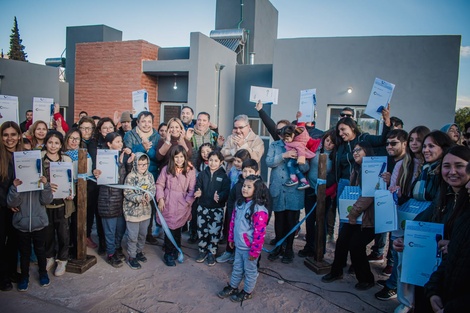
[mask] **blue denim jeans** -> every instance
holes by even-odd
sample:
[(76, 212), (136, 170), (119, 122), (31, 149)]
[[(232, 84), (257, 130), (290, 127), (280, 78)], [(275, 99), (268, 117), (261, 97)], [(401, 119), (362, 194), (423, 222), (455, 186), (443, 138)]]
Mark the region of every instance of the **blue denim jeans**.
[(291, 177), (293, 175), (297, 176), (298, 180), (302, 180), (306, 178), (300, 170), (298, 166), (297, 160), (292, 158), (288, 158), (290, 159), (287, 159), (287, 169), (288, 173)]
[(391, 289), (395, 289), (397, 288), (398, 274), (398, 253), (393, 249), (393, 245), (392, 243), (394, 238), (392, 236), (389, 243), (391, 247), (390, 249), (393, 261), (392, 270), (391, 276), (390, 276), (386, 282), (387, 287)]
[(249, 250), (245, 250), (235, 249), (235, 255), (230, 284), (230, 286), (237, 289), (239, 285), (245, 276), (244, 291), (251, 294), (255, 287), (258, 275), (258, 271), (257, 266), (258, 259), (251, 261), (249, 259)]
[(121, 247), (121, 242), (126, 229), (126, 223), (124, 218), (122, 215), (118, 217), (102, 218), (102, 222), (105, 235), (106, 245), (106, 251), (108, 256), (114, 254), (116, 249)]

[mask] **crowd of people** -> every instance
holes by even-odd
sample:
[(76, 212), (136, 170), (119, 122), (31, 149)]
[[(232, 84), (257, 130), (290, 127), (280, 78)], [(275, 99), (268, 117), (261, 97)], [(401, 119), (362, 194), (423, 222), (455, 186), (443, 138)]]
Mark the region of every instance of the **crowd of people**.
[[(48, 274), (52, 269), (55, 276), (63, 276), (69, 259), (77, 257), (76, 194), (62, 199), (53, 198), (58, 186), (50, 181), (50, 162), (72, 162), (77, 182), (78, 148), (87, 148), (88, 176), (98, 178), (104, 174), (97, 163), (98, 149), (117, 150), (118, 183), (130, 187), (123, 190), (109, 185), (99, 185), (90, 178), (87, 183), (87, 247), (98, 251), (111, 266), (118, 268), (125, 264), (138, 271), (146, 261), (145, 244), (156, 245), (163, 218), (168, 228), (164, 236), (162, 261), (169, 267), (176, 266), (184, 231), (188, 231), (190, 244), (197, 244), (199, 252), (195, 261), (211, 266), (229, 261), (233, 266), (230, 283), (217, 294), (236, 302), (251, 299), (258, 275), (257, 269), (270, 217), (274, 219), (275, 238), (268, 242), (275, 247), (266, 259), (289, 264), (294, 260), (294, 234), (302, 209), (307, 214), (315, 208), (318, 184), (326, 184), (326, 215), (324, 221), (316, 220), (315, 213), (308, 216), (306, 223), (305, 247), (297, 252), (298, 257), (316, 256), (315, 228), (317, 223), (325, 224), (324, 242), (336, 243), (331, 271), (320, 280), (327, 284), (342, 278), (350, 256), (348, 273), (356, 275), (356, 290), (368, 290), (377, 283), (384, 288), (374, 295), (379, 300), (398, 299), (400, 304), (394, 312), (461, 312), (468, 304), (470, 269), (468, 224), (470, 183), (470, 122), (462, 133), (454, 122), (432, 131), (427, 126), (416, 126), (408, 133), (399, 117), (390, 117), (389, 108), (382, 109), (383, 127), (379, 136), (361, 132), (352, 109), (347, 107), (342, 110), (335, 127), (325, 132), (316, 129), (314, 121), (306, 123), (286, 120), (273, 121), (259, 101), (255, 107), (272, 140), (266, 152), (263, 140), (251, 129), (247, 115), (235, 116), (231, 135), (221, 136), (206, 111), (195, 114), (190, 106), (183, 107), (180, 118), (173, 118), (154, 129), (154, 114), (145, 111), (132, 118), (131, 112), (123, 112), (119, 118), (88, 116), (87, 112), (80, 112), (79, 121), (70, 128), (61, 115), (58, 103), (54, 107), (54, 122), (32, 121), (32, 112), (28, 111), (24, 123), (5, 122), (1, 125), (0, 158), (0, 290), (9, 291), (16, 282), (18, 291), (27, 291), (30, 281), (30, 262), (37, 259), (40, 286), (47, 286), (50, 282)], [(390, 191), (398, 194), (398, 202), (401, 206), (411, 199), (431, 202), (428, 208), (417, 216), (416, 220), (444, 224), (444, 238), (439, 244), (443, 253), (443, 261), (423, 288), (401, 282), (404, 230), (378, 234), (374, 231), (374, 197), (359, 197), (347, 216), (348, 221), (335, 226), (338, 200), (346, 186), (362, 186), (361, 169), (363, 158), (375, 155), (387, 156), (387, 168), (381, 176)], [(14, 152), (41, 149), (43, 190), (18, 193), (18, 188), (23, 182), (14, 176)], [(377, 280), (369, 263), (385, 261), (383, 275), (389, 276), (387, 280)], [(318, 179), (319, 154), (327, 154), (327, 179)], [(269, 182), (264, 182), (260, 175), (261, 161), (271, 168)], [(91, 235), (94, 223), (96, 227), (97, 242)], [(367, 255), (367, 246), (373, 241), (371, 252)], [(334, 236), (335, 227), (339, 230), (336, 242)], [(17, 273), (18, 255), (21, 273)]]

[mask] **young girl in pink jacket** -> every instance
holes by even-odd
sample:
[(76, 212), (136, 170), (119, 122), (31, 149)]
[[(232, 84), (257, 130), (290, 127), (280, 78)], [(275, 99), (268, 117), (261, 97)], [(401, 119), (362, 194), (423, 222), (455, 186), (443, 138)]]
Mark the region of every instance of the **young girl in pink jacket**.
[[(191, 206), (194, 200), (194, 192), (196, 181), (196, 176), (195, 171), (188, 161), (188, 157), (185, 149), (181, 145), (176, 145), (170, 148), (168, 162), (167, 166), (163, 167), (156, 184), (156, 198), (158, 202), (158, 207), (162, 214), (174, 238), (177, 245), (181, 247), (181, 232), (182, 226), (191, 219)], [(175, 260), (178, 252), (176, 248), (165, 234), (164, 245), (164, 263), (168, 266), (176, 266)]]
[[(231, 248), (236, 247), (235, 254), (235, 258), (230, 283), (221, 291), (217, 294), (221, 298), (225, 298), (230, 297), (231, 301), (236, 302), (242, 302), (252, 298), (252, 293), (254, 289), (258, 275), (257, 265), (264, 241), (268, 219), (269, 195), (268, 189), (259, 175), (250, 175), (244, 179), (242, 190), (243, 199), (239, 199), (233, 211), (230, 226), (228, 241)], [(240, 292), (238, 288), (244, 277), (244, 287)]]

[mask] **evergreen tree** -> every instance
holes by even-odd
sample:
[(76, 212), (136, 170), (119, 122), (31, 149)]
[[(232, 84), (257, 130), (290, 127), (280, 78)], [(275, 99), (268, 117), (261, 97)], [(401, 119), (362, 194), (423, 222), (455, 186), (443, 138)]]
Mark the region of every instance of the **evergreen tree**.
[(16, 15), (14, 18), (14, 24), (12, 29), (12, 33), (10, 36), (10, 50), (8, 53), (9, 59), (22, 61), (29, 62), (26, 60), (27, 56), (27, 55), (24, 51), (25, 47), (22, 45), (22, 41), (20, 37), (17, 20)]

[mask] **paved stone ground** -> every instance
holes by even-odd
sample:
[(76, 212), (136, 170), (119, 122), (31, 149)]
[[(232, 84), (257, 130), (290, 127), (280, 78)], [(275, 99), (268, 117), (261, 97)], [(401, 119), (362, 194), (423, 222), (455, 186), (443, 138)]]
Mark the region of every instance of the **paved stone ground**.
[[(67, 273), (61, 277), (55, 277), (50, 273), (51, 283), (49, 287), (40, 287), (38, 281), (37, 266), (32, 264), (29, 291), (20, 293), (15, 289), (9, 292), (0, 292), (0, 311), (36, 313), (49, 312), (126, 312), (277, 312), (392, 312), (398, 304), (396, 300), (382, 301), (374, 299), (374, 294), (380, 290), (379, 285), (363, 292), (354, 290), (355, 276), (345, 275), (344, 279), (326, 285), (320, 281), (321, 277), (304, 266), (303, 260), (297, 256), (292, 264), (286, 265), (277, 260), (273, 262), (267, 261), (267, 254), (263, 252), (257, 285), (252, 299), (244, 302), (242, 306), (227, 299), (219, 299), (215, 294), (223, 288), (230, 279), (231, 267), (228, 263), (211, 266), (196, 263), (197, 247), (186, 243), (187, 234), (183, 234), (185, 262), (172, 268), (166, 267), (162, 261), (163, 252), (160, 246), (145, 245), (145, 252), (149, 261), (143, 265), (141, 270), (132, 270), (126, 264), (121, 268), (116, 269), (107, 264), (102, 257), (98, 256), (98, 263), (82, 275)], [(328, 244), (325, 259), (331, 262), (333, 258), (334, 244)], [(380, 273), (383, 265), (372, 264), (376, 279), (385, 279)], [(303, 231), (295, 242), (295, 252), (303, 248)], [(267, 243), (273, 236), (272, 221), (268, 228)], [(96, 255), (95, 251), (88, 249), (88, 253)], [(271, 249), (270, 245), (265, 245), (266, 249)]]

